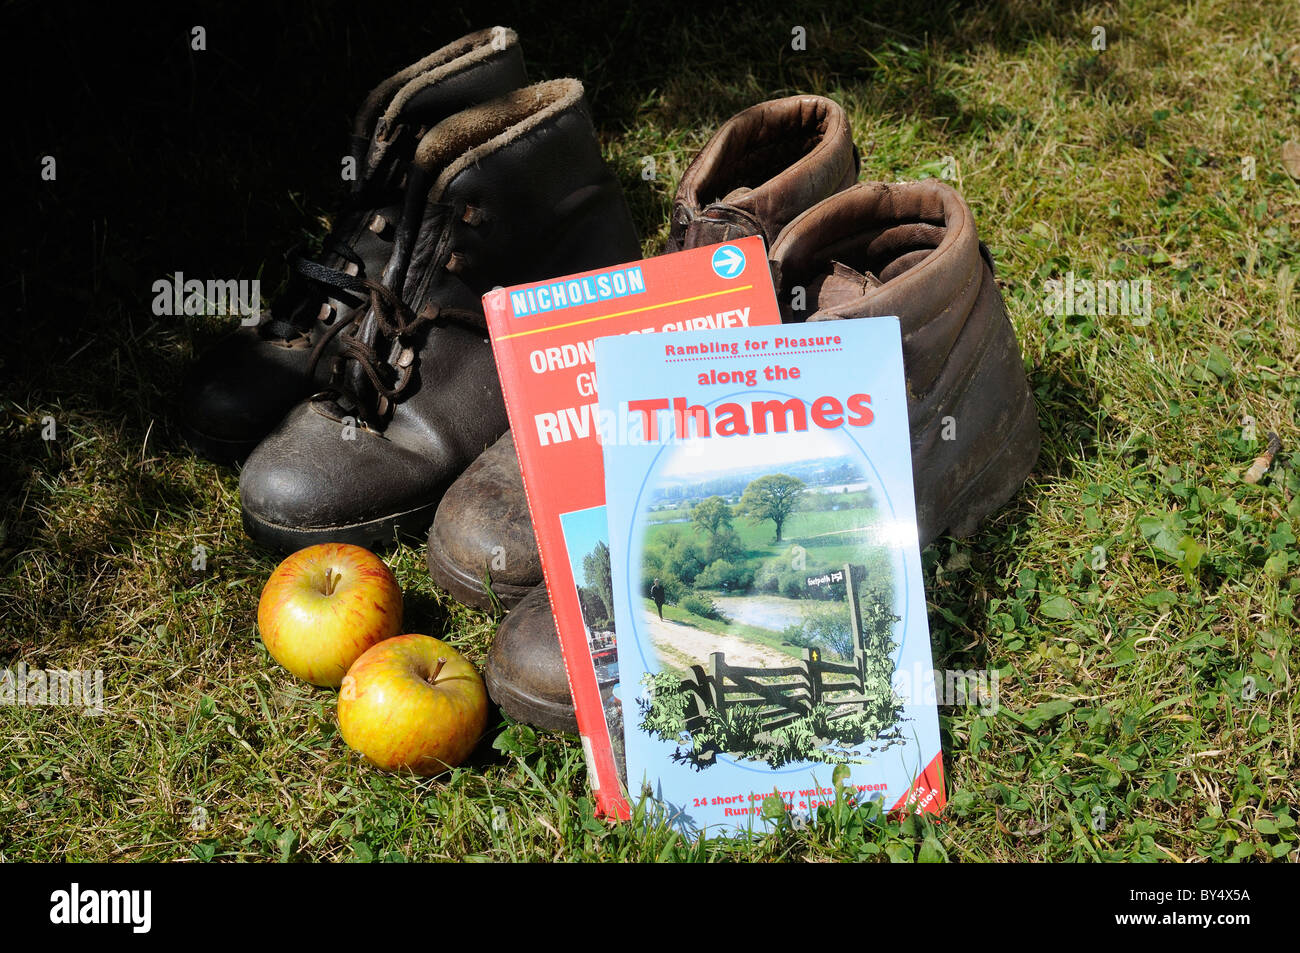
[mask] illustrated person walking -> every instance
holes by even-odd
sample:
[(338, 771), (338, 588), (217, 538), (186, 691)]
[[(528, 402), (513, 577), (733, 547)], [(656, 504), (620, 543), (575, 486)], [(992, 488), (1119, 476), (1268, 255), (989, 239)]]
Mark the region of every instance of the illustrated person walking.
[(665, 591), (658, 577), (656, 577), (650, 590), (650, 594), (656, 605), (660, 620), (663, 620), (663, 606), (665, 599)]

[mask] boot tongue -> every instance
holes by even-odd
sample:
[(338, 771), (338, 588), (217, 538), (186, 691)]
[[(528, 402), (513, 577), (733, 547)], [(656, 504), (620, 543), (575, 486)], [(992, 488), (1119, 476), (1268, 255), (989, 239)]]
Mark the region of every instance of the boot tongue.
[(883, 283), (871, 272), (863, 273), (838, 261), (832, 261), (830, 271), (820, 276), (811, 283), (808, 290), (816, 302), (816, 311), (825, 311), (843, 305), (847, 305), (862, 298), (869, 289), (880, 287)]
[(739, 204), (754, 191), (751, 187), (742, 186), (734, 189), (718, 200), (709, 204), (699, 214), (691, 215), (682, 237), (682, 248), (687, 249), (736, 240), (751, 235), (765, 235), (762, 222), (743, 206)]
[[(396, 320), (398, 326), (406, 322), (396, 312), (401, 309), (401, 297), (421, 227), (432, 223), (436, 228), (441, 216), (441, 209), (426, 209), (430, 178), (423, 168), (412, 163), (407, 170), (402, 208), (397, 216), (389, 259), (379, 282), (390, 293), (385, 296), (379, 288), (372, 290), (370, 304), (359, 325), (351, 332), (354, 354), (343, 368), (338, 384), (345, 394), (349, 403), (368, 411), (372, 404), (379, 417), (386, 413), (389, 401), (376, 390), (362, 361), (381, 376), (389, 371), (399, 376), (411, 365), (411, 360), (400, 361), (399, 356), (410, 350), (389, 325)], [(382, 322), (375, 310), (381, 298), (387, 298), (388, 320)]]

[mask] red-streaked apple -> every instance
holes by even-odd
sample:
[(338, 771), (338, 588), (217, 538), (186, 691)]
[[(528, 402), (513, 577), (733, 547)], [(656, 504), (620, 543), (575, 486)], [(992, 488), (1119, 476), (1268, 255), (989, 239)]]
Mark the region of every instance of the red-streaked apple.
[(372, 646), (355, 662), (343, 680), (338, 703), (339, 724), (343, 740), (377, 766), (388, 770), (410, 770), (421, 775), (434, 775), (460, 764), (471, 753), (486, 727), (488, 701), (484, 683), (474, 666), (448, 644), (424, 634), (404, 634)]
[(291, 673), (315, 685), (338, 688), (351, 665), (371, 646), (402, 631), (402, 594), (396, 578), (381, 559), (362, 547), (337, 542), (310, 546), (286, 558), (272, 574), (263, 591), (258, 608), (258, 625), (263, 640), (272, 657)]

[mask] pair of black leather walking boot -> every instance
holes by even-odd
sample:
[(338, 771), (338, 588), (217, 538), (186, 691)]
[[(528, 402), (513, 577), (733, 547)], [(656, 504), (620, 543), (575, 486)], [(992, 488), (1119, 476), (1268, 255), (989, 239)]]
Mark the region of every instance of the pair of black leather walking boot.
[[(844, 111), (831, 100), (806, 95), (760, 104), (730, 119), (703, 149), (682, 178), (674, 207), (667, 252), (758, 234), (765, 238), (783, 320), (788, 323), (892, 315), (901, 318), (920, 546), (942, 535), (965, 536), (1014, 495), (1036, 462), (1041, 437), (1015, 335), (995, 281), (990, 253), (978, 240), (971, 210), (954, 189), (937, 181), (855, 184), (859, 165)], [(489, 692), (509, 715), (542, 727), (576, 731), (576, 723), (512, 443), (507, 433), (447, 491), (430, 532), (428, 560), (434, 580), (466, 602), (486, 607), (490, 598), (483, 580), (491, 578), (494, 595), (513, 608), (498, 632), (485, 667)]]
[(640, 246), (619, 183), (604, 165), (580, 82), (566, 78), (527, 86), (517, 36), (501, 27), (472, 34), (430, 55), (381, 84), (368, 96), (353, 129), (352, 156), (358, 171), (356, 186), (334, 225), (321, 260), (296, 262), (296, 281), (260, 326), (236, 332), (206, 355), (188, 377), (183, 403), (184, 429), (200, 452), (229, 460), (248, 455), (239, 480), (243, 524), (251, 537), (280, 549), (294, 549), (317, 542), (340, 541), (378, 548), (398, 535), (424, 533), (445, 490), (508, 426), (480, 300), (489, 289), (639, 258)]

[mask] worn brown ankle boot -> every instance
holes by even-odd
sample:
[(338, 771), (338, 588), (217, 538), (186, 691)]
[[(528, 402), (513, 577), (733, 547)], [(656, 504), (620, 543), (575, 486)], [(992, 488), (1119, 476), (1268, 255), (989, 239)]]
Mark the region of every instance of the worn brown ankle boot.
[(485, 668), (485, 681), (490, 696), (502, 710), (517, 720), (546, 729), (576, 733), (578, 728), (559, 639), (545, 585), (537, 585), (528, 591), (502, 622), (490, 648)]
[[(1015, 495), (1034, 466), (1040, 446), (1040, 430), (1019, 347), (992, 269), (991, 255), (978, 239), (970, 207), (953, 188), (934, 180), (899, 184), (861, 183), (817, 205), (790, 223), (768, 252), (785, 321), (824, 321), (891, 315), (900, 317), (920, 547), (924, 547), (940, 535), (965, 536)], [(808, 312), (795, 312), (791, 306), (795, 286), (804, 287)]]
[(677, 190), (665, 253), (761, 235), (769, 247), (788, 222), (821, 200), (855, 183), (860, 164), (843, 107), (825, 97), (804, 95), (768, 101), (746, 109), (725, 122), (685, 171)]
[(431, 575), (443, 589), (462, 602), (484, 608), (490, 606), (489, 588), (504, 607), (514, 606), (542, 580), (542, 570), (512, 434), (508, 432), (474, 462), (444, 495), (429, 535), (427, 558)]
[[(789, 221), (811, 206), (857, 180), (858, 159), (843, 108), (821, 96), (794, 96), (758, 104), (732, 117), (714, 135), (686, 170), (677, 191), (666, 253), (761, 234), (769, 244)], [(543, 579), (514, 445), (508, 434), (451, 488), (440, 505), (429, 536), (428, 563), (433, 581), (462, 601), (486, 609), (492, 604), (484, 580), (491, 579), (495, 597), (508, 609)]]

